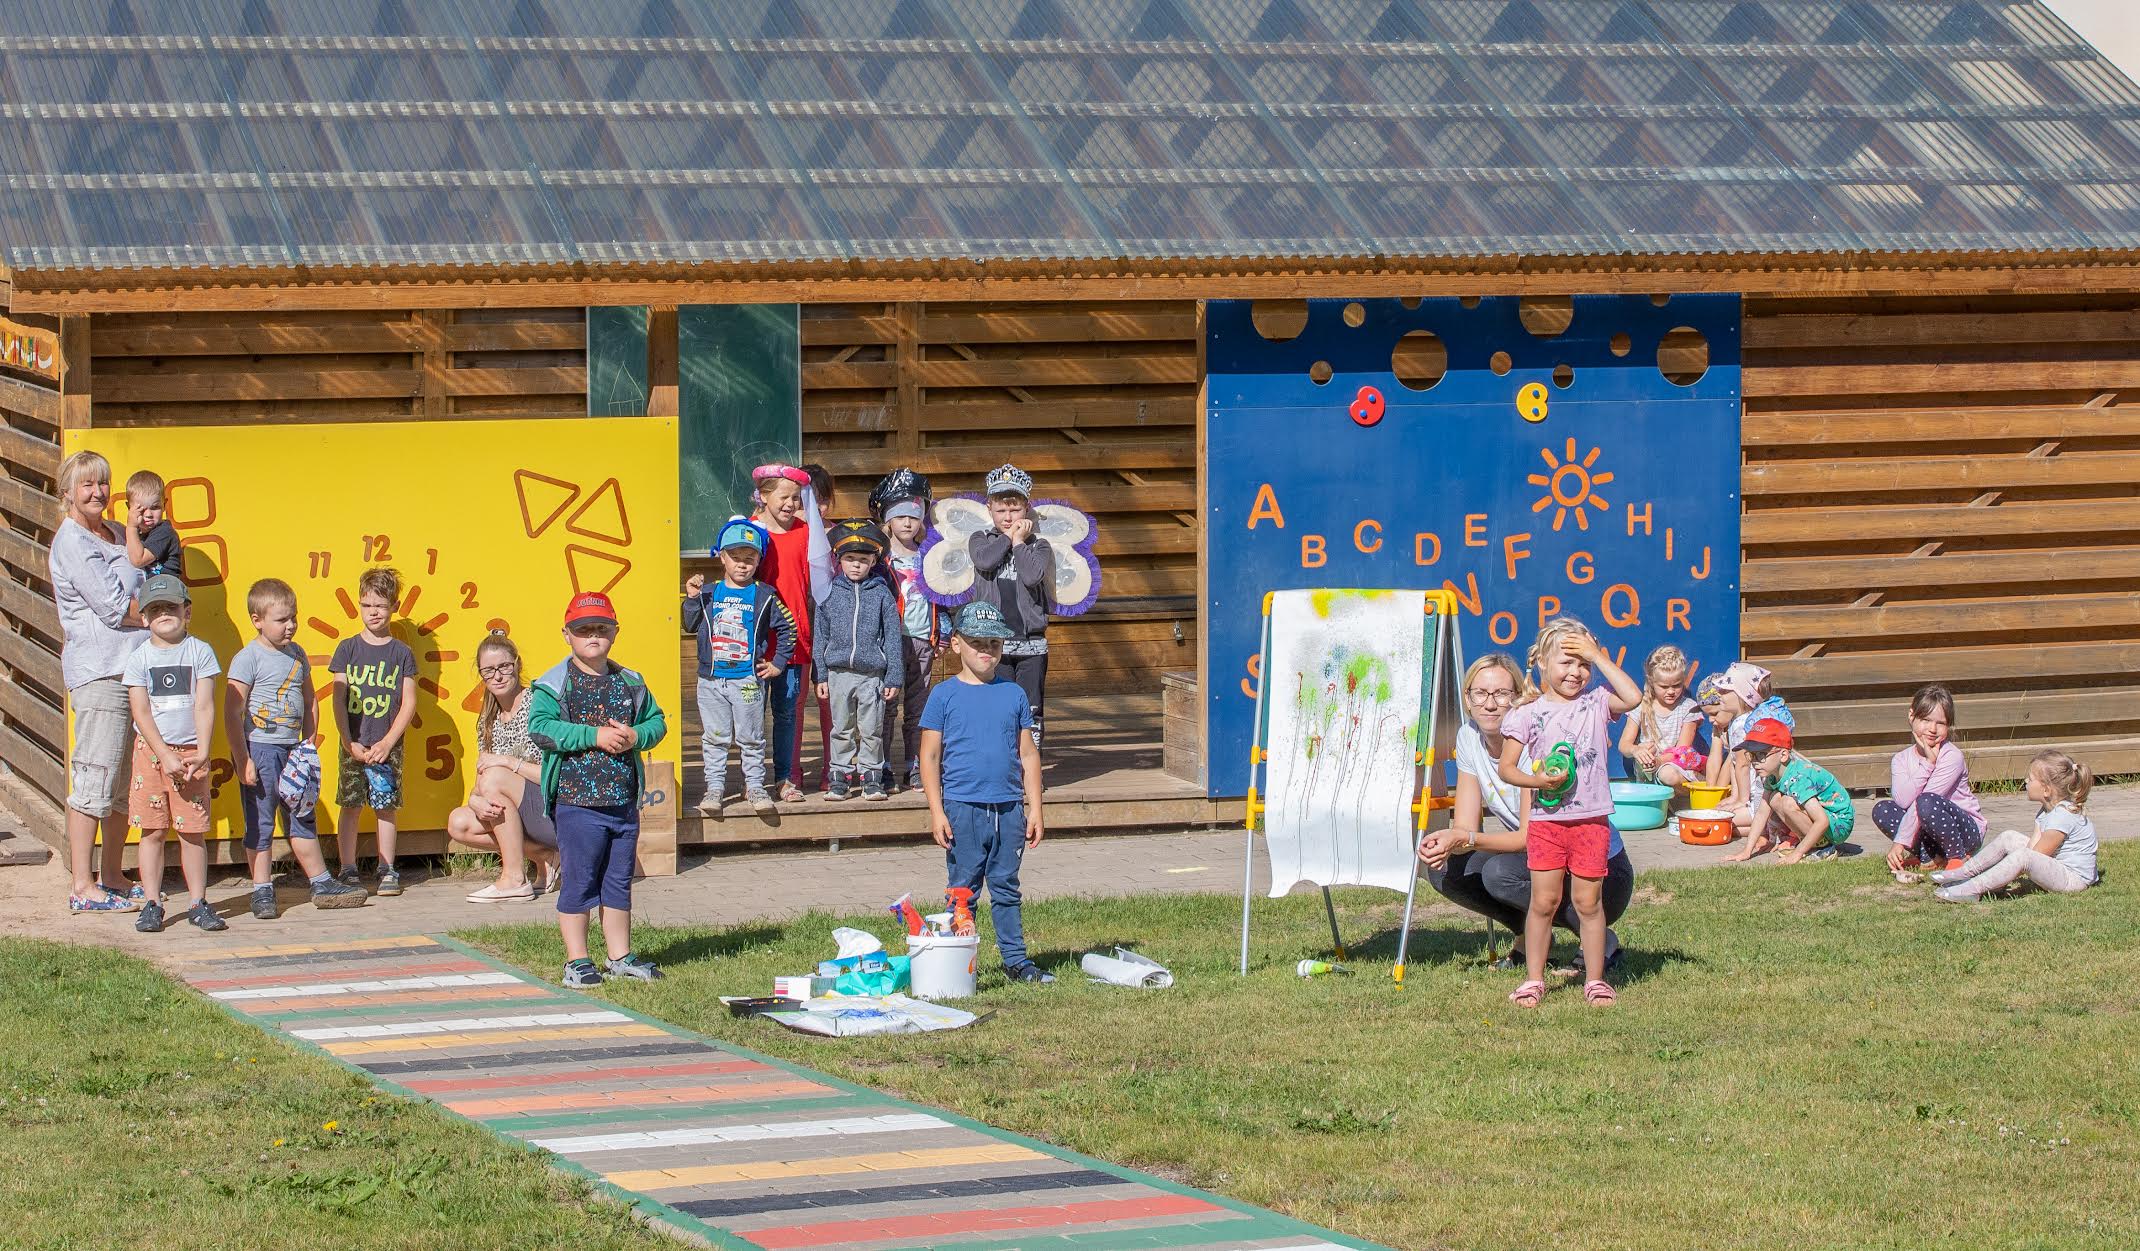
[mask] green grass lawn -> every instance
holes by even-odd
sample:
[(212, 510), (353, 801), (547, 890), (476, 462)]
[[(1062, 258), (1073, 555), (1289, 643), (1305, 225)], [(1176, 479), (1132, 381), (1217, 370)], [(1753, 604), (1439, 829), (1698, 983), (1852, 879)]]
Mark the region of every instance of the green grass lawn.
[[(888, 1091), (1402, 1248), (1899, 1248), (2130, 1248), (2140, 1244), (2140, 1032), (2133, 1012), (2140, 968), (2131, 882), (2140, 879), (2140, 845), (2106, 849), (2110, 884), (2076, 898), (2034, 897), (1962, 908), (1891, 883), (1876, 856), (1788, 869), (1651, 873), (1621, 930), (1631, 954), (1617, 1008), (1586, 1009), (1574, 987), (1557, 987), (1538, 1011), (1506, 1003), (1518, 976), (1484, 968), (1480, 923), (1438, 913), (1417, 930), (1406, 990), (1389, 982), (1398, 900), (1380, 891), (1340, 896), (1349, 938), (1364, 939), (1353, 978), (1296, 979), (1293, 962), (1328, 947), (1317, 898), (1257, 901), (1252, 974), (1235, 977), (1238, 899), (1201, 896), (1042, 903), (1026, 909), (1037, 956), (1064, 975), (1054, 988), (1009, 987), (987, 969), (977, 1004), (997, 1015), (966, 1032), (913, 1038), (820, 1041), (725, 1015), (716, 994), (765, 993), (774, 974), (804, 972), (829, 951), (830, 917), (735, 928), (647, 930), (639, 948), (667, 965), (669, 980), (603, 991), (632, 1008)], [(1129, 944), (1177, 972), (1174, 990), (1140, 993), (1082, 983), (1074, 953)], [(549, 977), (562, 959), (554, 926), (480, 930), (467, 938)], [(889, 937), (887, 916), (845, 918)], [(886, 882), (887, 896), (928, 882)]]
[(138, 960), (106, 951), (18, 940), (0, 942), (0, 1214), (0, 1247), (58, 1249), (167, 1245), (221, 1251), (349, 1251), (354, 1248), (630, 1248), (639, 1251), (677, 1246), (578, 1178), (550, 1170), (536, 1153), (514, 1148), (434, 1107), (376, 1093), (361, 1076), (239, 1023)]

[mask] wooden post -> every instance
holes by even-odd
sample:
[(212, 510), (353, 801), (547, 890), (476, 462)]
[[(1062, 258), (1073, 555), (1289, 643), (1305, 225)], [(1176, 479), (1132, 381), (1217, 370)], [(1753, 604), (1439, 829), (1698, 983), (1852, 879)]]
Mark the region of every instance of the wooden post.
[(91, 357), (90, 318), (84, 314), (59, 317), (61, 430), (85, 430), (91, 428), (92, 366)]
[(647, 341), (648, 357), (648, 404), (646, 416), (675, 417), (679, 415), (679, 347), (677, 313), (675, 306), (657, 307), (649, 309)]
[(646, 789), (641, 801), (639, 837), (637, 851), (637, 868), (640, 876), (674, 876), (677, 871), (677, 852), (679, 800), (674, 766), (667, 761), (648, 761), (646, 768)]

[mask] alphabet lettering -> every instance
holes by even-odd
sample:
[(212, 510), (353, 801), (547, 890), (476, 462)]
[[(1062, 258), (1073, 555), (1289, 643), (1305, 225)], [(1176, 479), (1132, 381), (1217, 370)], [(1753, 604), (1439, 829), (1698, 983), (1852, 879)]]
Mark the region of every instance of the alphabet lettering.
[(1464, 518), (1464, 545), (1471, 547), (1482, 547), (1487, 545), (1484, 530), (1488, 514), (1466, 514)]
[(1304, 534), (1301, 540), (1301, 568), (1318, 568), (1325, 564), (1327, 559), (1324, 536), (1316, 534)]
[(1638, 513), (1635, 505), (1630, 503), (1626, 507), (1627, 536), (1633, 537), (1638, 519), (1645, 535), (1652, 535), (1652, 525), (1653, 503), (1645, 502)]
[[(1420, 532), (1415, 535), (1415, 564), (1422, 566), (1430, 566), (1438, 562), (1441, 552), (1441, 542), (1436, 534), (1429, 532)], [(1427, 550), (1431, 543), (1431, 555)]]
[[(1632, 586), (1622, 583), (1609, 587), (1601, 597), (1600, 612), (1607, 625), (1616, 628), (1627, 628), (1639, 625), (1639, 595)], [(1626, 596), (1626, 608), (1624, 612), (1616, 612), (1614, 607), (1615, 595)]]
[(1505, 646), (1514, 643), (1518, 628), (1518, 621), (1514, 614), (1505, 610), (1494, 613), (1488, 623), (1489, 638), (1496, 644)]
[(1460, 604), (1474, 616), (1483, 615), (1483, 605), (1476, 573), (1466, 573), (1465, 578), (1468, 595), (1465, 590), (1459, 590), (1454, 581), (1445, 579), (1442, 587), (1456, 597)]
[(1245, 669), (1247, 676), (1239, 684), (1244, 695), (1251, 700), (1257, 699), (1261, 675), (1260, 671), (1261, 657), (1260, 653), (1251, 655), (1247, 658)]
[(1506, 536), (1503, 541), (1506, 576), (1513, 581), (1516, 576), (1516, 564), (1522, 559), (1528, 559), (1532, 554), (1527, 547), (1520, 546), (1532, 538), (1528, 532)]
[(1702, 550), (1702, 557), (1699, 567), (1690, 569), (1690, 575), (1696, 580), (1705, 580), (1710, 576), (1711, 548), (1705, 545)]
[(1665, 536), (1666, 540), (1665, 555), (1667, 562), (1674, 558), (1675, 538), (1673, 528), (1667, 527)]
[(1691, 631), (1690, 615), (1691, 611), (1691, 604), (1689, 600), (1681, 598), (1670, 598), (1667, 602), (1667, 633), (1677, 629)]
[(1554, 617), (1560, 614), (1562, 607), (1562, 602), (1557, 596), (1543, 595), (1538, 598), (1538, 623), (1541, 628)]
[(1269, 483), (1260, 484), (1245, 527), (1250, 530), (1255, 529), (1259, 521), (1267, 518), (1273, 521), (1276, 528), (1282, 530), (1286, 525), (1273, 489)]
[[(1371, 519), (1365, 519), (1356, 524), (1353, 533), (1353, 539), (1356, 549), (1364, 554), (1373, 554), (1381, 548), (1382, 544), (1380, 523)], [(1369, 532), (1374, 536), (1370, 542), (1365, 536)]]
[(1571, 584), (1582, 585), (1592, 582), (1595, 573), (1592, 555), (1586, 551), (1577, 551), (1571, 553), (1566, 562), (1566, 574)]

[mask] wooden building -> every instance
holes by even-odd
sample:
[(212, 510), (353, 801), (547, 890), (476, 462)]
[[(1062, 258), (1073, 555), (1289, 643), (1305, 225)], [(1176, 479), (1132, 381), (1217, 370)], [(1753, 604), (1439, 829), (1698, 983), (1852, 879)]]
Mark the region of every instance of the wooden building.
[[(1550, 320), (1556, 297), (1595, 292), (1743, 294), (1742, 653), (1776, 671), (1808, 747), (1856, 786), (1881, 784), (1915, 685), (1949, 682), (1978, 774), (2011, 777), (2039, 744), (2061, 743), (2104, 771), (2140, 771), (2140, 91), (2037, 4), (1962, 0), (1548, 3), (1543, 0), (1372, 0), (1334, 10), (1273, 0), (982, 0), (681, 6), (654, 0), (576, 10), (550, 0), (462, 12), (379, 1), (185, 9), (117, 0), (40, 9), (53, 29), (0, 28), (0, 517), (0, 757), (45, 812), (65, 793), (65, 726), (46, 562), (62, 430), (279, 424), (589, 418), (589, 309), (649, 308), (648, 412), (677, 412), (677, 310), (709, 305), (797, 305), (803, 450), (855, 490), (904, 463), (955, 489), (1007, 459), (1102, 517), (1103, 604), (1055, 631), (1057, 827), (1216, 822), (1240, 807), (1161, 773), (1162, 674), (1198, 674), (1203, 301), (1521, 294)], [(899, 805), (685, 829), (706, 842), (918, 832), (922, 813)]]

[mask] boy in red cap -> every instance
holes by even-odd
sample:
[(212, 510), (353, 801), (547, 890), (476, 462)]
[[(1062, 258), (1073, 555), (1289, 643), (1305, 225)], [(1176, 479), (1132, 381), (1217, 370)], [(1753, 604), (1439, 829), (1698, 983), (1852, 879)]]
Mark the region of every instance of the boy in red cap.
[[(665, 717), (641, 676), (608, 658), (619, 628), (615, 609), (606, 594), (585, 591), (571, 599), (563, 621), (571, 655), (530, 687), (528, 732), (543, 752), (541, 784), (557, 830), (561, 885), (557, 907), (567, 959), (563, 984), (579, 989), (601, 984), (608, 975), (658, 981), (659, 968), (632, 951), (630, 940), (631, 887), (639, 827), (639, 801), (644, 788), (643, 753), (659, 742), (666, 732)], [(608, 962), (600, 969), (589, 958), (590, 915), (599, 904)]]
[(1830, 772), (1793, 751), (1793, 730), (1777, 719), (1762, 719), (1749, 727), (1739, 749), (1749, 756), (1751, 767), (1764, 783), (1764, 797), (1755, 810), (1749, 844), (1726, 861), (1744, 861), (1778, 846), (1778, 864), (1833, 857), (1854, 828), (1855, 809), (1847, 792)]

